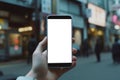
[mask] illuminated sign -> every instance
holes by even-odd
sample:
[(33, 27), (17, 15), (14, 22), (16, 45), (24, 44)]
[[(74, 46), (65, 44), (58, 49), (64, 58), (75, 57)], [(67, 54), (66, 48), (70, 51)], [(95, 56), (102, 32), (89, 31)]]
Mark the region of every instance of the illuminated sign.
[(90, 3), (88, 5), (89, 10), (90, 8), (91, 10), (91, 17), (89, 17), (88, 22), (92, 24), (98, 25), (104, 27), (105, 27), (106, 23), (106, 14), (105, 10)]
[(32, 31), (32, 27), (30, 26), (26, 27), (23, 27), (18, 29), (19, 33), (20, 32)]
[(120, 20), (119, 20), (117, 15), (113, 15), (112, 18), (112, 22), (115, 24), (120, 26)]

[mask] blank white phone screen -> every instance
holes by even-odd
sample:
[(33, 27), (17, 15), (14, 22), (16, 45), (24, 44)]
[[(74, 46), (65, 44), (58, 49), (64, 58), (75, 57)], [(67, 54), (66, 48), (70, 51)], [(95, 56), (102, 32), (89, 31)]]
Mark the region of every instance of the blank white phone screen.
[(48, 63), (72, 63), (72, 53), (71, 48), (72, 50), (71, 46), (72, 48), (72, 30), (71, 19), (48, 19)]

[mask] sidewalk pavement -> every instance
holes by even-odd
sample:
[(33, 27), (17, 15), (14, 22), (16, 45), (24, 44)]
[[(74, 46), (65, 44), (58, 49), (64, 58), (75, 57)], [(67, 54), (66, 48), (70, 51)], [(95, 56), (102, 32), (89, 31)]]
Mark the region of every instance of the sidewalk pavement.
[[(92, 55), (87, 58), (88, 57), (80, 57), (78, 58), (76, 67), (66, 73), (57, 80), (120, 80), (120, 75), (119, 77), (120, 71), (120, 65), (118, 64), (113, 64), (112, 57), (111, 53), (110, 52), (108, 53), (101, 54), (101, 62), (99, 63), (96, 62), (96, 58), (95, 55)], [(31, 69), (31, 65), (28, 65), (25, 60), (21, 60), (19, 61), (15, 61), (3, 63), (0, 63), (0, 70), (3, 71), (4, 75), (10, 75), (19, 76), (23, 75), (23, 76)], [(2, 79), (0, 79), (0, 80), (4, 80)]]
[(59, 80), (120, 80), (120, 64), (113, 64), (112, 57), (112, 56), (111, 52), (109, 52), (107, 53), (101, 54), (101, 62), (98, 63), (96, 60), (96, 56), (94, 55), (92, 55), (87, 58), (87, 57), (85, 58), (81, 57), (77, 60), (77, 64), (76, 67), (66, 73), (62, 76), (61, 76)]
[[(14, 78), (18, 76), (22, 76), (26, 75), (29, 70), (31, 69), (31, 65), (29, 63), (29, 66), (26, 62), (26, 60), (19, 60), (15, 61), (5, 62), (0, 63), (0, 71), (2, 71), (4, 76), (0, 76), (0, 80), (8, 80), (6, 79), (5, 78), (5, 77), (9, 78)], [(11, 79), (13, 80), (15, 79)]]

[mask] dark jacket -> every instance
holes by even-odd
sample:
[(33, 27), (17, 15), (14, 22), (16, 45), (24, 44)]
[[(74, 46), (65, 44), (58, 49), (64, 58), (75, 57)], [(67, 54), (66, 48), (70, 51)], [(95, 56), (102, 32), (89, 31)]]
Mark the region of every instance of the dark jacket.
[(91, 48), (90, 47), (88, 42), (83, 42), (82, 46), (81, 47), (82, 52), (84, 53), (89, 52), (87, 51)]
[(96, 55), (97, 53), (101, 53), (103, 49), (103, 45), (101, 41), (99, 39), (96, 43), (95, 47), (95, 51)]
[(29, 54), (33, 54), (34, 51), (37, 45), (37, 43), (36, 39), (33, 38), (29, 40), (28, 45), (28, 50)]
[(120, 44), (117, 42), (115, 42), (112, 47), (112, 53), (115, 54), (120, 54)]

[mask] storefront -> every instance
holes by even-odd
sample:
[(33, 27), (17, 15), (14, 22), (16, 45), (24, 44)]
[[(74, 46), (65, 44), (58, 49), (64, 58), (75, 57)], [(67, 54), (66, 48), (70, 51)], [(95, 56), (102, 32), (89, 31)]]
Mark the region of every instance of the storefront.
[(16, 32), (18, 31), (12, 30), (0, 30), (0, 60), (7, 60), (11, 57), (17, 56), (21, 56), (22, 54), (22, 38), (20, 34), (21, 33)]
[(0, 18), (0, 58), (1, 60), (8, 59), (10, 58), (8, 57), (12, 57), (17, 55), (21, 55), (22, 54), (22, 50), (21, 37), (19, 33), (18, 32), (18, 31), (11, 29), (10, 30), (9, 24), (9, 20), (4, 18)]
[[(24, 53), (24, 44), (28, 43), (27, 42), (23, 42), (28, 40), (30, 35), (32, 32), (32, 30), (29, 30), (29, 31), (24, 27), (32, 26), (32, 19), (31, 17), (33, 10), (28, 8), (18, 6), (2, 2), (0, 2), (0, 29), (0, 61), (3, 60), (9, 60), (13, 58), (23, 58), (23, 56), (27, 54)], [(20, 29), (23, 30), (22, 32), (18, 30), (21, 28), (25, 28), (26, 29)]]
[(97, 26), (93, 25), (96, 27), (91, 27), (91, 24), (90, 27), (88, 29), (88, 37), (91, 48), (94, 53), (94, 50), (97, 38), (99, 38), (103, 41), (102, 42), (104, 46), (104, 41), (105, 39), (104, 38), (105, 34), (104, 36), (105, 32), (105, 29), (100, 27), (101, 26)]
[(89, 3), (88, 2), (88, 7), (91, 11), (91, 15), (88, 20), (89, 25), (88, 30), (88, 38), (90, 42), (91, 48), (93, 51), (94, 52), (95, 45), (96, 43), (96, 39), (99, 38), (102, 40), (103, 46), (105, 41), (105, 36), (106, 32), (105, 34), (106, 19), (106, 14), (105, 10), (93, 4)]

